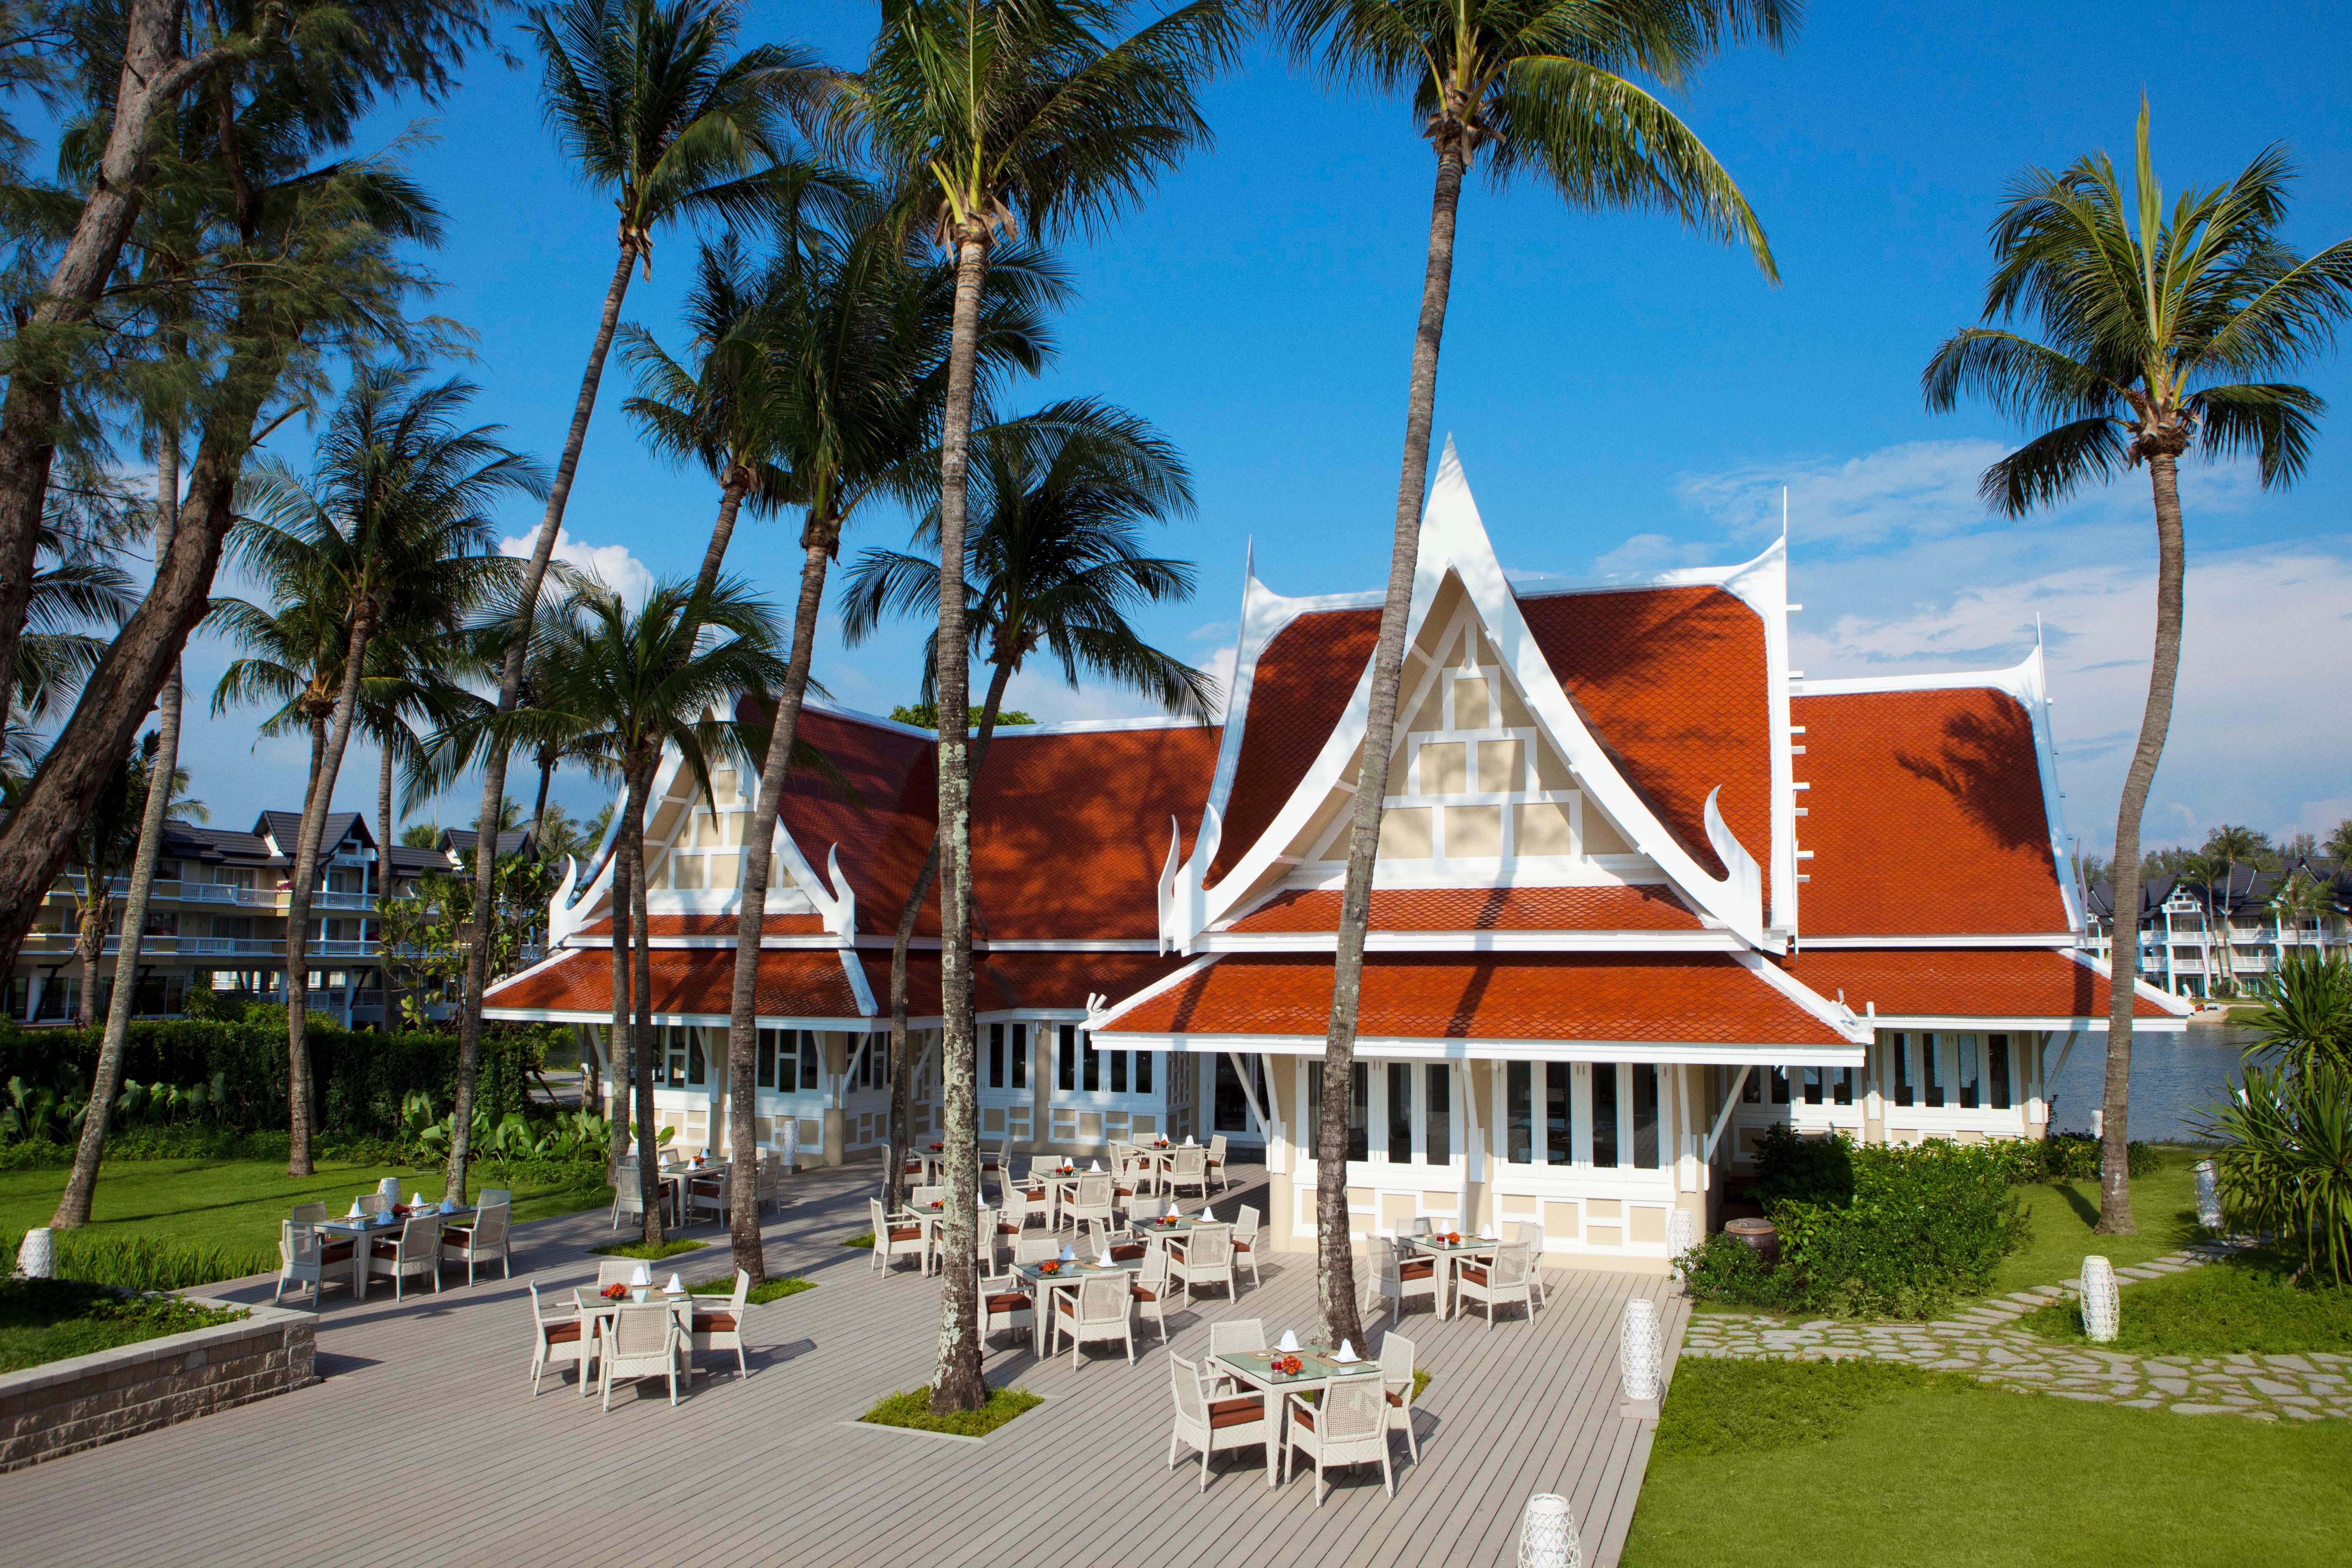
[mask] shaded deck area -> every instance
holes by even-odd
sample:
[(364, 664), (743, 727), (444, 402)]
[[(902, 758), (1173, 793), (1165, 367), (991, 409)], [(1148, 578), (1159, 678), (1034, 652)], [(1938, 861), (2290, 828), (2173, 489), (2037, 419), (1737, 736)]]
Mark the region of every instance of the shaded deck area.
[[(1654, 1425), (1617, 1415), (1616, 1336), (1622, 1301), (1636, 1292), (1659, 1300), (1672, 1362), (1687, 1310), (1677, 1291), (1658, 1278), (1551, 1270), (1549, 1304), (1527, 1321), (1437, 1321), (1419, 1303), (1402, 1326), (1434, 1376), (1419, 1406), (1420, 1463), (1396, 1441), (1397, 1496), (1384, 1497), (1376, 1469), (1347, 1471), (1318, 1511), (1310, 1472), (1269, 1491), (1254, 1451), (1223, 1458), (1202, 1494), (1196, 1457), (1169, 1471), (1170, 1373), (1149, 1319), (1139, 1323), (1137, 1364), (1101, 1346), (1038, 1364), (1024, 1336), (998, 1335), (986, 1364), (991, 1383), (1024, 1384), (1047, 1401), (981, 1443), (856, 1425), (877, 1397), (928, 1381), (938, 1326), (939, 1289), (907, 1265), (884, 1277), (840, 1239), (863, 1228), (872, 1166), (808, 1174), (765, 1227), (770, 1270), (811, 1276), (819, 1287), (753, 1310), (751, 1376), (737, 1378), (730, 1357), (710, 1357), (675, 1410), (653, 1384), (617, 1387), (608, 1415), (560, 1378), (530, 1395), (530, 1277), (562, 1300), (594, 1273), (587, 1247), (613, 1237), (601, 1211), (520, 1229), (513, 1278), (392, 1303), (388, 1282), (362, 1307), (331, 1288), (319, 1334), (319, 1385), (0, 1478), (0, 1533), (19, 1561), (58, 1565), (254, 1561), (366, 1565), (443, 1562), (572, 1567), (645, 1557), (676, 1568), (763, 1563), (903, 1565), (1021, 1561), (1062, 1564), (1502, 1564), (1515, 1560), (1519, 1510), (1536, 1491), (1570, 1496), (1590, 1563), (1615, 1563), (1633, 1509)], [(1177, 1353), (1205, 1356), (1210, 1321), (1237, 1315), (1306, 1332), (1315, 1315), (1312, 1258), (1267, 1253), (1262, 1287), (1168, 1311)], [(724, 1237), (673, 1265), (691, 1279), (727, 1269)], [(1251, 1166), (1217, 1210), (1253, 1201)], [(216, 1293), (267, 1300), (268, 1284)]]

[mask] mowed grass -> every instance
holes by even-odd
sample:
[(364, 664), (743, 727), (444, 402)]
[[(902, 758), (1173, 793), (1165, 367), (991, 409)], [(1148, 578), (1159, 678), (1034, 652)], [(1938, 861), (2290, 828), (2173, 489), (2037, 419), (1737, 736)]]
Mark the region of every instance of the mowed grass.
[[(2217, 1356), (2247, 1352), (2285, 1355), (2308, 1352), (2352, 1352), (2352, 1288), (2293, 1284), (2291, 1267), (2266, 1248), (2149, 1281), (2123, 1285), (2117, 1337), (2105, 1348), (2147, 1356)], [(2084, 1343), (2077, 1301), (2067, 1300), (2024, 1316), (2019, 1326), (2061, 1342)]]
[(2026, 1247), (2004, 1258), (1998, 1269), (1990, 1294), (2003, 1294), (2077, 1278), (2084, 1256), (2101, 1253), (2121, 1268), (2175, 1252), (2203, 1236), (2195, 1218), (2193, 1166), (2208, 1152), (2185, 1146), (2159, 1146), (2160, 1169), (2130, 1182), (2137, 1235), (2095, 1236), (2100, 1195), (2097, 1181), (2060, 1181), (2030, 1184), (2017, 1189), (2028, 1209), (2032, 1234)]
[[(116, 1162), (102, 1166), (93, 1205), (92, 1233), (152, 1235), (169, 1242), (217, 1247), (255, 1261), (254, 1269), (276, 1268), (279, 1226), (297, 1203), (325, 1202), (332, 1214), (346, 1211), (354, 1196), (374, 1190), (382, 1177), (398, 1176), (405, 1194), (420, 1191), (436, 1200), (444, 1189), (441, 1167), (320, 1162), (315, 1174), (303, 1179), (289, 1176), (281, 1161), (158, 1160)], [(0, 1231), (13, 1234), (49, 1223), (68, 1173), (60, 1168), (0, 1173)], [(514, 1218), (519, 1223), (610, 1204), (611, 1192), (599, 1177), (591, 1184), (514, 1186)], [(506, 1185), (493, 1167), (477, 1166), (469, 1177), (469, 1197), (487, 1185)]]
[(2309, 1564), (2352, 1563), (2352, 1422), (2264, 1423), (2228, 1416), (2185, 1416), (1996, 1390), (1961, 1377), (1874, 1363), (1812, 1363), (1683, 1359), (1676, 1367), (1622, 1560), (1627, 1568), (1769, 1568), (1838, 1564), (2106, 1568), (2110, 1565), (2279, 1562)]

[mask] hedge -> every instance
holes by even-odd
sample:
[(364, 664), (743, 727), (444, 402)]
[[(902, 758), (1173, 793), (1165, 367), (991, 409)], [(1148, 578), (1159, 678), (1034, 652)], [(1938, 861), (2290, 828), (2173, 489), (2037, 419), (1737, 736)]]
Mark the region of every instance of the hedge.
[[(225, 1100), (209, 1121), (239, 1132), (284, 1132), (288, 1128), (288, 1043), (281, 1016), (234, 1022), (183, 1018), (133, 1023), (127, 1044), (123, 1072), (129, 1080), (181, 1084), (220, 1082)], [(454, 1099), (459, 1043), (453, 1035), (421, 1032), (346, 1031), (314, 1016), (309, 1039), (317, 1131), (370, 1138), (393, 1138), (401, 1132), (401, 1101), (411, 1091), (425, 1089), (445, 1109)], [(28, 1083), (78, 1085), (76, 1095), (85, 1094), (98, 1057), (97, 1030), (0, 1028), (0, 1083), (19, 1076)], [(542, 1039), (537, 1029), (485, 1030), (478, 1063), (477, 1103), (495, 1121), (529, 1104), (530, 1074), (539, 1067)]]

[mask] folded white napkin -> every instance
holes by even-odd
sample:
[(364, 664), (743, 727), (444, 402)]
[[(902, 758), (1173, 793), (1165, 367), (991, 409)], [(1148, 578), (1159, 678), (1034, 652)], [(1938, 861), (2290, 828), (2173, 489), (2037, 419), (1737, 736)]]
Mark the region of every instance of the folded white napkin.
[(1075, 1261), (1075, 1254), (1072, 1247), (1066, 1245), (1062, 1249), (1060, 1255), (1060, 1260), (1065, 1262)]
[(1113, 1267), (1114, 1261), (1109, 1251), (1106, 1248), (1098, 1256), (1097, 1262), (1097, 1266), (1106, 1268)]
[(1205, 1205), (1200, 1218), (1202, 1223), (1215, 1223), (1213, 1207)]
[(1091, 1160), (1088, 1168), (1090, 1173), (1098, 1173), (1101, 1170), (1100, 1160)]
[(425, 1202), (420, 1192), (413, 1192), (409, 1205), (413, 1208), (422, 1207)]
[(1186, 1147), (1191, 1147), (1195, 1146), (1195, 1138), (1192, 1135), (1188, 1134), (1184, 1142)]
[(664, 1288), (666, 1293), (674, 1295), (686, 1293), (678, 1274), (673, 1272)]
[(649, 1270), (644, 1263), (638, 1263), (634, 1269), (628, 1283), (634, 1288), (650, 1287), (651, 1282)]
[(349, 1217), (362, 1217), (364, 1212), (359, 1199), (355, 1197), (349, 1214)]
[(1359, 1359), (1349, 1342), (1343, 1339), (1342, 1344), (1332, 1359), (1342, 1363), (1352, 1363)]
[(1294, 1331), (1286, 1329), (1276, 1347), (1279, 1351), (1286, 1352), (1295, 1352), (1299, 1348)]
[(440, 1212), (446, 1214), (457, 1212), (457, 1205), (452, 1200), (445, 1198), (440, 1205)]

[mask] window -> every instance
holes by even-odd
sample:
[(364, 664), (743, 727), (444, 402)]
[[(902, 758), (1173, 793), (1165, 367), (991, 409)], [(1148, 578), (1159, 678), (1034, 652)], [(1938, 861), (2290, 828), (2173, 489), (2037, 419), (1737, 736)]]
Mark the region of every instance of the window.
[(1531, 1083), (1533, 1065), (1523, 1060), (1507, 1063), (1506, 1131), (1507, 1161), (1517, 1163), (1532, 1163), (1532, 1100)]
[(1743, 1077), (1739, 1102), (1751, 1105), (1762, 1103), (1762, 1079), (1769, 1069), (1759, 1067), (1751, 1067)]
[(1774, 1066), (1769, 1068), (1770, 1100), (1774, 1105), (1785, 1105), (1790, 1103), (1791, 1098), (1790, 1077), (1787, 1068), (1782, 1066)]
[(1424, 1158), (1429, 1164), (1439, 1165), (1450, 1163), (1450, 1089), (1452, 1076), (1450, 1068), (1444, 1064), (1430, 1064), (1425, 1067), (1424, 1126)]
[(1833, 1103), (1842, 1106), (1851, 1106), (1853, 1102), (1855, 1068), (1851, 1068), (1836, 1069), (1833, 1083)]
[(1077, 1029), (1076, 1026), (1065, 1024), (1059, 1027), (1057, 1062), (1057, 1087), (1063, 1092), (1074, 1092), (1076, 1088)]
[(688, 1041), (688, 1082), (693, 1086), (702, 1086), (706, 1083), (707, 1072), (702, 1029), (688, 1027), (684, 1029)]
[(1014, 1089), (1025, 1089), (1028, 1086), (1029, 1026), (1025, 1024), (1012, 1025), (1011, 1057), (1011, 1084)]
[[(1615, 1063), (1594, 1063), (1591, 1067), (1591, 1126), (1592, 1164), (1598, 1168), (1615, 1168), (1619, 1163), (1619, 1119), (1618, 1074)], [(1776, 1071), (1776, 1079), (1781, 1090), (1778, 1098), (1785, 1101), (1785, 1075)]]
[(1912, 1107), (1916, 1097), (1910, 1059), (1908, 1036), (1901, 1031), (1888, 1035), (1888, 1052), (1893, 1062), (1895, 1080), (1895, 1102), (1899, 1107)]
[(815, 1091), (819, 1086), (819, 1073), (817, 1044), (814, 1031), (800, 1031), (800, 1084), (803, 1091)]
[(2011, 1077), (2011, 1043), (2009, 1035), (1997, 1033), (1987, 1037), (1987, 1076), (1990, 1108), (2000, 1110), (2012, 1109), (2012, 1095)]
[(1571, 1093), (1572, 1069), (1565, 1064), (1553, 1064), (1546, 1068), (1546, 1122), (1548, 1163), (1563, 1164), (1572, 1163)]
[(1123, 1050), (1108, 1053), (1109, 1065), (1109, 1090), (1114, 1093), (1127, 1093), (1129, 1087), (1128, 1082), (1129, 1053)]
[(1100, 1054), (1096, 1047), (1089, 1031), (1079, 1030), (1081, 1077), (1081, 1088), (1087, 1092), (1098, 1091), (1100, 1086)]
[(1660, 1167), (1660, 1132), (1658, 1109), (1658, 1069), (1654, 1063), (1638, 1063), (1632, 1066), (1633, 1164), (1638, 1169), (1654, 1170)]
[(1153, 1094), (1155, 1052), (1139, 1051), (1134, 1054), (1135, 1058), (1133, 1089), (1137, 1094)]
[(1958, 1091), (1959, 1106), (1964, 1109), (1979, 1108), (1981, 1094), (1978, 1036), (1970, 1032), (1951, 1036), (1955, 1069), (1955, 1086)]
[(1414, 1068), (1410, 1063), (1391, 1062), (1387, 1068), (1387, 1123), (1386, 1159), (1391, 1163), (1410, 1163), (1412, 1158), (1413, 1115), (1412, 1110)]
[(758, 1087), (788, 1093), (806, 1091), (814, 1092), (817, 1088), (815, 1036), (812, 1031), (762, 1028), (759, 1031)]
[[(1368, 1159), (1369, 1065), (1360, 1061), (1353, 1064), (1346, 1157), (1353, 1163)], [(1321, 1147), (1320, 1130), (1325, 1069), (1320, 1062), (1308, 1063), (1307, 1114), (1308, 1147), (1318, 1158)]]
[(1938, 1037), (1931, 1033), (1923, 1033), (1919, 1037), (1919, 1083), (1924, 1091), (1924, 1105), (1932, 1108), (1942, 1108), (1946, 1103), (1945, 1082), (1947, 1065), (1940, 1061)]
[(761, 1027), (758, 1032), (758, 1046), (756, 1066), (756, 1082), (759, 1089), (772, 1089), (776, 1088), (777, 1057), (777, 1031)]

